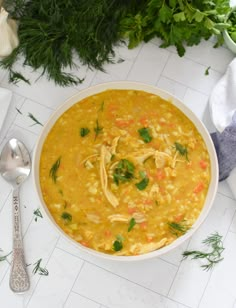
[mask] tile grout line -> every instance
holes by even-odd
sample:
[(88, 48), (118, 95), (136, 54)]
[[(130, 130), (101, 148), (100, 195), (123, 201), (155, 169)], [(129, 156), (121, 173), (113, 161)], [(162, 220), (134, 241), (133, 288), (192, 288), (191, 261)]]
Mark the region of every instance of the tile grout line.
[[(205, 287), (201, 297), (200, 299), (197, 307), (199, 308), (201, 304), (203, 298), (206, 292), (206, 290), (209, 284), (211, 278), (215, 269), (214, 268), (211, 272), (207, 281), (207, 283)], [(231, 232), (230, 229), (231, 226), (236, 212), (236, 210), (234, 210), (234, 215), (233, 215), (230, 223), (226, 233), (223, 239), (223, 243), (225, 242), (226, 238), (227, 237), (229, 232)]]
[(138, 283), (128, 279), (129, 278), (124, 277), (113, 272), (94, 263), (90, 261), (86, 260), (81, 257), (76, 256), (76, 255), (69, 252), (62, 248), (57, 246), (57, 249), (59, 249), (67, 253), (84, 261), (87, 263), (97, 267), (98, 268), (103, 270), (109, 273), (127, 281), (138, 286), (143, 288), (148, 291), (156, 294), (169, 300), (174, 301), (166, 296), (168, 295), (164, 295), (158, 292), (148, 288), (147, 287), (142, 285)]
[(84, 298), (94, 302), (95, 303), (99, 304), (101, 306), (99, 307), (109, 308), (109, 307), (103, 304), (91, 299), (91, 298), (88, 297), (79, 293), (80, 292), (73, 291), (72, 292), (81, 296), (84, 297)]
[[(28, 307), (37, 287), (42, 277), (43, 276), (40, 276), (31, 294), (27, 304), (26, 303), (25, 308)], [(56, 246), (60, 238), (60, 236), (58, 236), (58, 238), (52, 251), (48, 258), (47, 263), (46, 261), (45, 267), (47, 266), (50, 260), (52, 255), (57, 247), (58, 246)]]
[(217, 191), (217, 193), (231, 200), (236, 201), (236, 199), (225, 194), (221, 192)]
[[(75, 278), (72, 286), (69, 292), (68, 293), (68, 294), (63, 304), (63, 308), (64, 307), (71, 293), (72, 291), (73, 293), (73, 288), (82, 270), (84, 266), (85, 262), (84, 259), (80, 269)], [(58, 250), (58, 247), (57, 248)]]
[(133, 62), (126, 76), (126, 80), (129, 81), (128, 78), (129, 75), (131, 71), (136, 63), (138, 57), (141, 51), (144, 47), (144, 46), (143, 42), (142, 45), (139, 50), (135, 58), (132, 60)]
[[(168, 292), (167, 295), (168, 298), (171, 298), (169, 297), (170, 293), (170, 292), (175, 280), (180, 269), (181, 263), (182, 265), (183, 260), (181, 260), (175, 275), (173, 279)], [(188, 250), (188, 248), (190, 245), (191, 240), (192, 238), (188, 241), (190, 242), (188, 243), (185, 250)]]
[(36, 136), (39, 137), (39, 136), (41, 133), (42, 132), (38, 133), (32, 132), (32, 131), (26, 128), (14, 123), (14, 127), (15, 126), (21, 129), (25, 130), (30, 133), (31, 133)]
[(167, 57), (166, 62), (160, 74), (158, 79), (155, 84), (156, 88), (161, 78), (165, 76), (162, 75), (170, 58), (171, 57), (171, 53), (170, 51)]

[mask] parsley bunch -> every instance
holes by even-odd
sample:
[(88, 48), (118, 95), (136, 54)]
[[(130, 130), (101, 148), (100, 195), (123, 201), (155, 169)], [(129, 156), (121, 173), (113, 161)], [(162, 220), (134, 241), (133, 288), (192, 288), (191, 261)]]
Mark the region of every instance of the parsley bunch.
[(121, 22), (121, 26), (120, 30), (124, 36), (129, 38), (129, 48), (132, 48), (136, 46), (142, 41), (146, 42), (155, 37), (161, 38), (163, 42), (160, 47), (167, 47), (171, 45), (175, 45), (180, 56), (184, 56), (185, 50), (184, 45), (191, 46), (199, 44), (202, 38), (209, 39), (212, 34), (218, 35), (218, 45), (223, 42), (221, 31), (229, 26), (225, 21), (225, 16), (230, 9), (229, 2), (228, 0), (216, 0), (212, 1), (204, 0), (149, 0), (144, 10), (140, 11), (135, 15), (126, 16)]

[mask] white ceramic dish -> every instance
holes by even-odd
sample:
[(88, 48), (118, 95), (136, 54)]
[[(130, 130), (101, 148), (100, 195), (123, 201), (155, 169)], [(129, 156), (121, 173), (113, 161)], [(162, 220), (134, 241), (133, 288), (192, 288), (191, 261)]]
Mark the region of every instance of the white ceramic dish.
[[(207, 130), (201, 121), (197, 118), (195, 114), (181, 102), (170, 94), (156, 87), (134, 82), (123, 81), (119, 82), (113, 82), (101, 84), (91, 87), (82, 91), (68, 99), (65, 103), (58, 108), (49, 119), (44, 128), (39, 138), (34, 151), (33, 162), (33, 175), (35, 187), (45, 213), (51, 223), (58, 231), (61, 234), (83, 251), (92, 254), (96, 256), (118, 261), (131, 261), (148, 259), (153, 257), (157, 257), (174, 249), (186, 240), (191, 237), (203, 222), (207, 216), (212, 206), (217, 189), (218, 181), (218, 163), (215, 149), (210, 136)], [(99, 252), (83, 246), (71, 238), (56, 224), (47, 207), (43, 199), (40, 187), (39, 174), (39, 168), (41, 151), (46, 137), (54, 124), (57, 120), (66, 110), (79, 101), (87, 97), (106, 90), (109, 89), (126, 89), (141, 90), (152, 93), (172, 102), (177, 107), (193, 122), (205, 141), (209, 153), (211, 164), (211, 180), (204, 206), (199, 217), (191, 229), (184, 235), (175, 240), (174, 242), (169, 245), (158, 250), (141, 255), (135, 256), (115, 256)]]
[[(230, 50), (235, 54), (236, 54), (236, 42), (234, 42), (234, 41), (229, 34), (227, 30), (224, 30), (223, 33), (223, 35), (225, 43)], [(232, 7), (226, 18), (226, 22), (230, 17), (230, 14), (236, 10), (236, 6)]]

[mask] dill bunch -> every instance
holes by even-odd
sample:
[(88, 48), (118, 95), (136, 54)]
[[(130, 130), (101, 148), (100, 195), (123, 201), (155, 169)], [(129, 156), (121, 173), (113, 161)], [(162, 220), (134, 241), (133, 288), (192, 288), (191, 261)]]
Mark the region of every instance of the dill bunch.
[(19, 21), (19, 27), (18, 32), (20, 44), (11, 55), (5, 58), (0, 62), (0, 66), (9, 71), (9, 81), (16, 83), (20, 80), (27, 81), (21, 73), (14, 71), (14, 65), (20, 56), (24, 59), (23, 65), (31, 66), (35, 70), (42, 70), (41, 76), (46, 74), (49, 80), (54, 80), (56, 84), (63, 86), (74, 85), (84, 81), (73, 75), (65, 72), (65, 68), (76, 68), (73, 58), (75, 53), (79, 56), (81, 63), (95, 69), (103, 70), (103, 64), (107, 62), (111, 62), (114, 55), (114, 46), (120, 41), (119, 27), (120, 19), (124, 17), (128, 12), (135, 12), (137, 4), (143, 1), (109, 0), (42, 0), (38, 1), (16, 0), (12, 1), (6, 0), (4, 4), (5, 8), (10, 12), (11, 16)]

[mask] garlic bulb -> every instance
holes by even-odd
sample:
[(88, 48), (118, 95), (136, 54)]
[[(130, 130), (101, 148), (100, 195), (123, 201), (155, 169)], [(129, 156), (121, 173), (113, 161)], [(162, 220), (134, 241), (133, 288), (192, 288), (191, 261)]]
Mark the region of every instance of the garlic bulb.
[(0, 57), (5, 57), (11, 54), (14, 49), (19, 45), (19, 41), (17, 33), (17, 25), (15, 20), (8, 18), (8, 12), (3, 8), (1, 8), (0, 13)]

